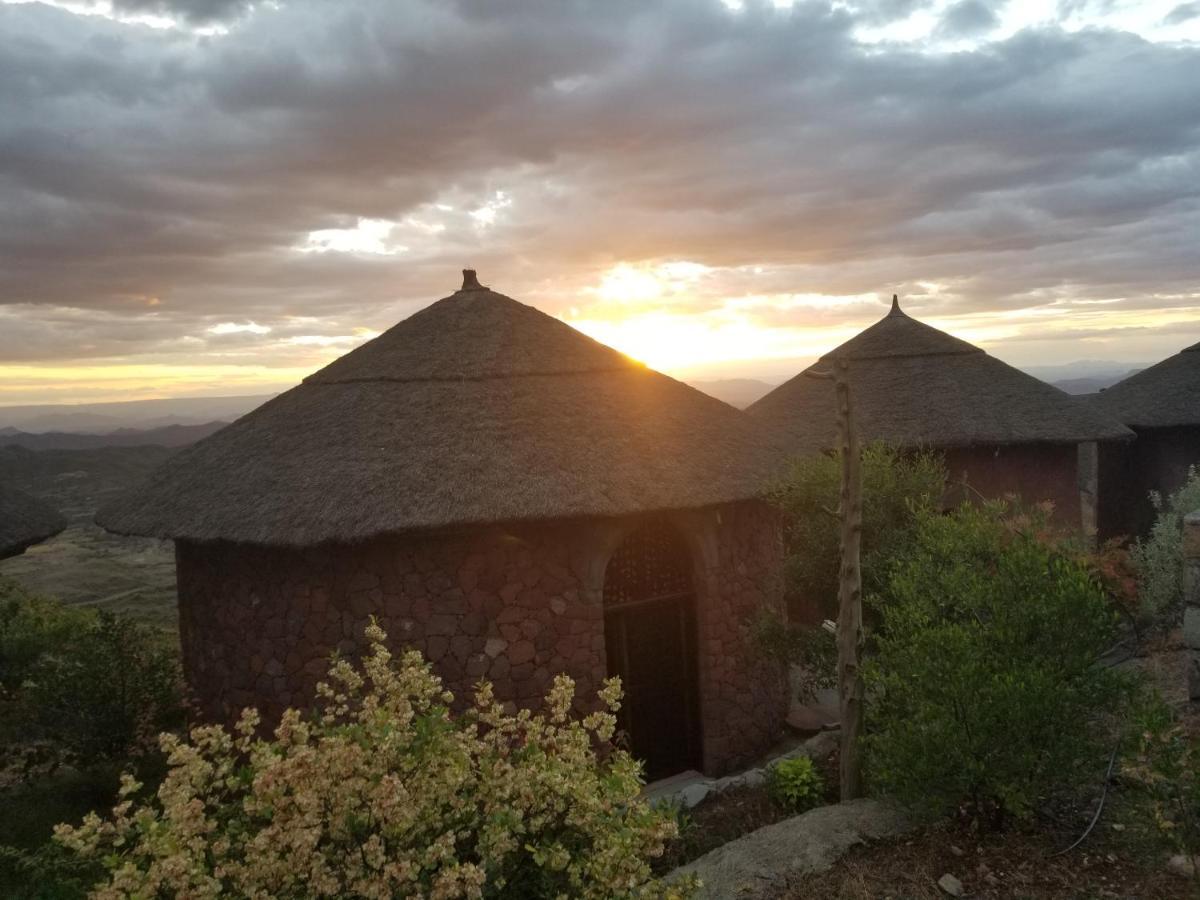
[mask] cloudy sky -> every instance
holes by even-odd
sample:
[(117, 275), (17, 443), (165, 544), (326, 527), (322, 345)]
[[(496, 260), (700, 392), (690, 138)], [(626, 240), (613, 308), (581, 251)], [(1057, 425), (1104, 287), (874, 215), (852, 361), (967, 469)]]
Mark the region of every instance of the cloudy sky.
[(477, 267), (481, 280), (679, 377), (784, 377), (881, 315), (893, 290), (909, 311), (1023, 367), (1091, 359), (1144, 364), (1200, 340), (1200, 2), (904, 0), (794, 4), (727, 0), (333, 0), (266, 2), (239, 0), (75, 0), (56, 3), (0, 2), (0, 404), (257, 392), (281, 387), (458, 286), (460, 268)]

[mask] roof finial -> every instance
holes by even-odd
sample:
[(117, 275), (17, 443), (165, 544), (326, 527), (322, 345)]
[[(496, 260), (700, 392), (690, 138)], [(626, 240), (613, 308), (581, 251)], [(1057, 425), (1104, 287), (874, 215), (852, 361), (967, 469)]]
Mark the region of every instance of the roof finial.
[(462, 269), (463, 277), (463, 283), (460, 290), (467, 291), (486, 290), (486, 288), (479, 283), (475, 269)]
[(905, 315), (901, 309), (898, 300), (898, 295), (893, 293), (891, 309), (890, 308), (889, 316), (900, 316)]

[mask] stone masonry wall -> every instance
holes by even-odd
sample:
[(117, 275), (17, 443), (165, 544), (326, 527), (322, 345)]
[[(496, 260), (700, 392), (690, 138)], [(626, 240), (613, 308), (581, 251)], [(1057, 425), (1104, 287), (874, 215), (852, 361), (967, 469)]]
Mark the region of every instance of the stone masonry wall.
[[(397, 645), (420, 648), (462, 704), (479, 678), (492, 680), (498, 697), (522, 706), (537, 706), (554, 675), (563, 671), (575, 678), (581, 698), (593, 697), (606, 673), (602, 601), (604, 570), (613, 550), (641, 520), (637, 518), (481, 530), (468, 534), (292, 549), (218, 543), (177, 542), (180, 630), (185, 671), (205, 718), (230, 722), (247, 705), (257, 705), (269, 721), (289, 706), (307, 706), (334, 650), (357, 653), (369, 616), (374, 614)], [(743, 626), (762, 603), (779, 602), (780, 555), (777, 524), (764, 506), (748, 503), (673, 516), (691, 546), (696, 562), (698, 657), (705, 769), (714, 775), (767, 749), (780, 732), (787, 700), (783, 673), (753, 659), (744, 643)]]
[[(778, 519), (763, 506), (754, 503), (727, 507), (679, 521), (685, 534), (698, 535), (705, 570), (698, 585), (699, 674), (705, 772), (716, 775), (748, 763), (772, 745), (782, 733), (788, 704), (788, 686), (784, 667), (757, 659), (748, 643), (745, 625), (766, 605), (783, 614), (783, 548)], [(695, 521), (707, 515), (707, 524)]]
[(1073, 528), (1090, 527), (1093, 522), (1084, 523), (1079, 478), (1079, 450), (1075, 444), (1018, 444), (1005, 446), (987, 446), (947, 449), (945, 453), (948, 475), (952, 483), (965, 479), (974, 490), (968, 496), (973, 497), (975, 490), (987, 498), (997, 498), (1012, 494), (1017, 495), (1030, 504), (1050, 500), (1054, 505), (1054, 518), (1063, 525)]
[(1183, 548), (1184, 580), (1184, 640), (1189, 650), (1188, 671), (1188, 682), (1189, 698), (1194, 701), (1200, 700), (1200, 509), (1186, 516), (1184, 520)]

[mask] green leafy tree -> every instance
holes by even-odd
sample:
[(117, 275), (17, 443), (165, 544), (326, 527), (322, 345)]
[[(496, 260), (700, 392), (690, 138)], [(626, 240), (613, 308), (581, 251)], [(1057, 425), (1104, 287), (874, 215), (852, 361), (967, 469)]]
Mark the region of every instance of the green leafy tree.
[(949, 515), (920, 514), (911, 543), (888, 567), (881, 588), (870, 598), (882, 622), (875, 636), (875, 654), (866, 667), (869, 696), (868, 774), (876, 789), (911, 804), (944, 811), (965, 803), (983, 822), (998, 826), (1008, 815), (1027, 816), (1046, 793), (1082, 777), (1096, 778), (1105, 757), (1103, 721), (1129, 692), (1129, 679), (1097, 662), (1113, 640), (1116, 616), (1102, 589), (1087, 567), (1044, 542), (1038, 516), (1016, 515), (1000, 502), (979, 506), (964, 505)]
[[(784, 517), (788, 585), (791, 606), (818, 610), (826, 617), (836, 617), (840, 535), (836, 514), (840, 490), (840, 453), (807, 455), (794, 460), (785, 475), (770, 486), (768, 497)], [(870, 591), (886, 561), (905, 545), (919, 512), (935, 507), (944, 493), (947, 476), (942, 456), (928, 451), (905, 451), (878, 441), (862, 448), (863, 495), (863, 516), (862, 531), (864, 591)]]

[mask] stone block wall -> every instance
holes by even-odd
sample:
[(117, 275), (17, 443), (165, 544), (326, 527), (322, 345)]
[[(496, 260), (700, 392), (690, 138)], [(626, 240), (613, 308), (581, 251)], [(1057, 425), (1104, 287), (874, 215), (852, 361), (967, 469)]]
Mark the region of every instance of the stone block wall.
[[(1054, 520), (1073, 529), (1087, 529), (1094, 524), (1090, 513), (1085, 517), (1084, 501), (1079, 468), (1081, 457), (1079, 446), (1074, 444), (1015, 444), (1003, 446), (980, 446), (961, 448), (949, 448), (944, 451), (948, 474), (952, 485), (966, 477), (967, 483), (974, 489), (965, 496), (974, 499), (976, 491), (989, 499), (1015, 494), (1030, 504), (1050, 500), (1054, 505)], [(1086, 464), (1091, 465), (1090, 457), (1085, 457)]]
[[(305, 548), (274, 548), (225, 543), (176, 542), (180, 627), (185, 673), (205, 718), (231, 722), (246, 705), (257, 706), (269, 722), (289, 706), (307, 706), (334, 650), (349, 654), (359, 651), (369, 616), (375, 615), (396, 645), (421, 649), (462, 706), (481, 677), (493, 682), (498, 699), (536, 708), (555, 674), (564, 672), (575, 678), (584, 709), (606, 675), (603, 606), (603, 572), (614, 549), (642, 519), (627, 519), (484, 528), (468, 533)], [(777, 523), (766, 507), (749, 502), (672, 516), (693, 550), (696, 566), (698, 662), (705, 769), (716, 775), (765, 751), (781, 731), (787, 703), (786, 682), (778, 667), (756, 660), (745, 643), (744, 626), (763, 603), (780, 603), (782, 557)]]
[(1183, 582), (1185, 606), (1184, 611), (1184, 640), (1189, 650), (1188, 671), (1188, 682), (1189, 696), (1192, 701), (1200, 700), (1200, 510), (1186, 516), (1184, 520), (1183, 549), (1184, 578)]

